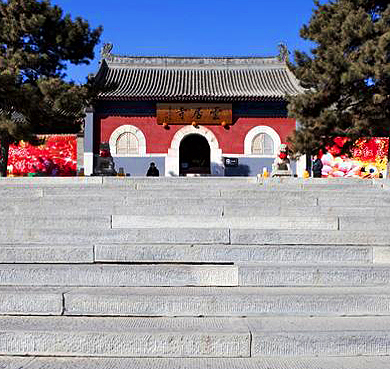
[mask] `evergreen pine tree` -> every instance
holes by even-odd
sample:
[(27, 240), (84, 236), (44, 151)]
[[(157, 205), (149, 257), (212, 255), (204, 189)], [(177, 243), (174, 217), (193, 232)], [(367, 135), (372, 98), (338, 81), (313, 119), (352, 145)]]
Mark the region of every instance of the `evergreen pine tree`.
[(314, 43), (311, 56), (301, 52), (295, 52), (295, 64), (291, 66), (296, 76), (307, 90), (305, 94), (290, 98), (289, 109), (290, 116), (296, 118), (301, 126), (290, 139), (293, 151), (297, 153), (305, 153), (312, 152), (330, 145), (336, 136), (343, 136), (351, 139), (344, 149), (348, 151), (348, 147), (359, 137), (389, 136), (390, 132), (390, 4), (388, 0), (332, 0), (324, 4), (315, 0), (315, 8), (311, 20), (301, 30), (301, 37)]
[(37, 133), (65, 133), (77, 132), (86, 102), (94, 94), (91, 81), (81, 86), (65, 80), (66, 63), (79, 64), (87, 64), (94, 56), (93, 50), (99, 39), (102, 28), (91, 29), (87, 21), (80, 18), (72, 19), (69, 14), (64, 15), (60, 7), (51, 4), (49, 0), (0, 0), (0, 176), (6, 176), (9, 144), (21, 140), (37, 142)]

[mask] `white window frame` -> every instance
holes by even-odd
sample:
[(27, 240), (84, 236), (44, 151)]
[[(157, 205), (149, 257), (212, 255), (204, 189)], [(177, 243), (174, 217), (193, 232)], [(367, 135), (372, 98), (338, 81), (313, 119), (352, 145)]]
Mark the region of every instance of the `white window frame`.
[[(249, 131), (246, 136), (244, 142), (244, 153), (246, 156), (264, 158), (275, 158), (279, 151), (281, 143), (280, 137), (276, 131), (272, 128), (268, 126), (256, 126)], [(253, 140), (260, 134), (266, 134), (270, 136), (273, 141), (274, 149), (274, 155), (269, 155), (264, 154), (262, 155), (256, 155), (252, 154), (252, 146)]]
[[(142, 131), (138, 128), (134, 126), (130, 125), (122, 125), (113, 131), (111, 135), (109, 140), (110, 152), (113, 157), (137, 157), (146, 155), (146, 140), (144, 135)], [(117, 146), (116, 146), (118, 138), (125, 133), (130, 133), (135, 135), (138, 140), (139, 145), (138, 148), (138, 154), (117, 154)]]

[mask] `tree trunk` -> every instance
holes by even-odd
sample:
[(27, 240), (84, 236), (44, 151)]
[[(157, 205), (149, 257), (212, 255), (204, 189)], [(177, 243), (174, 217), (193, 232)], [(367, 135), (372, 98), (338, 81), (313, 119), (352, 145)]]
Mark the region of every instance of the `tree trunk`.
[(1, 133), (0, 136), (0, 177), (5, 177), (7, 176), (7, 172), (8, 156), (10, 139), (8, 133)]

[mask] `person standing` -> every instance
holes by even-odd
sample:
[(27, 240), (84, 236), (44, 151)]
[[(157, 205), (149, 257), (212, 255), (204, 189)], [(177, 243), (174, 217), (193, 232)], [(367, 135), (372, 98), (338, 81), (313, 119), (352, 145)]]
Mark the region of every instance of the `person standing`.
[(312, 168), (313, 172), (313, 177), (316, 178), (321, 178), (322, 176), (322, 172), (323, 164), (321, 160), (318, 156), (319, 155), (314, 155), (313, 160), (313, 164)]
[(150, 166), (148, 170), (146, 175), (148, 176), (152, 176), (157, 177), (159, 176), (159, 171), (155, 165), (155, 164), (156, 163), (152, 162), (151, 161)]

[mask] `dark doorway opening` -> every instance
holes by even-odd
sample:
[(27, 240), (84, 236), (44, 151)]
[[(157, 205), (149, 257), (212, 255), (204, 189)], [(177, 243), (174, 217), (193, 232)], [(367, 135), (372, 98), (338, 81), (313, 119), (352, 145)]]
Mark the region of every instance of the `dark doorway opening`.
[(181, 142), (179, 152), (180, 175), (193, 174), (210, 174), (210, 147), (206, 138), (201, 135), (197, 134), (190, 134), (184, 138)]

